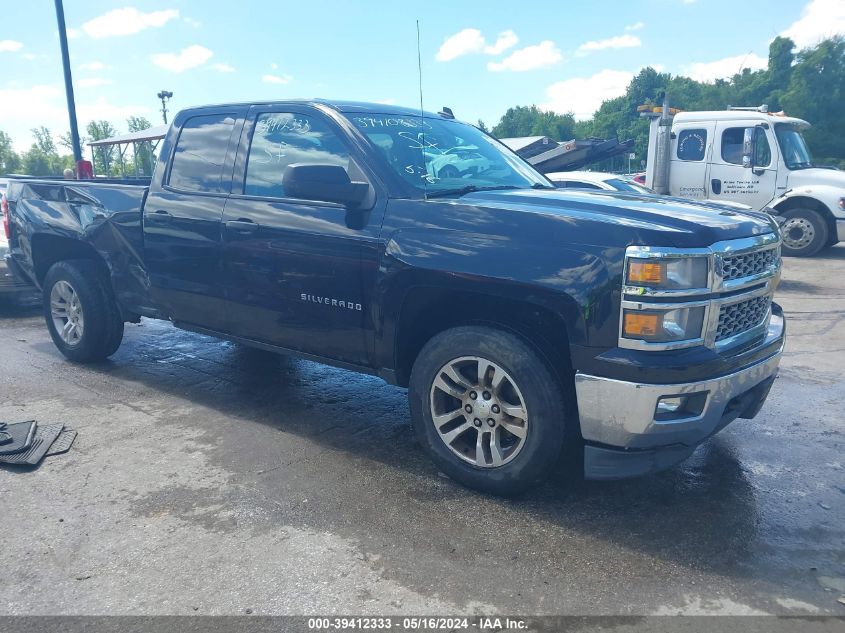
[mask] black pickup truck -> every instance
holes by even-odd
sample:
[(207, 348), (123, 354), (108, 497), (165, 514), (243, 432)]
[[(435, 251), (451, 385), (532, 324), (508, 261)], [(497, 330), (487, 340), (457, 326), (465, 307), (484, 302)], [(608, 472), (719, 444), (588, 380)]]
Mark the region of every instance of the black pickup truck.
[(390, 383), (408, 387), (412, 423), (419, 441), (443, 471), (469, 486), (496, 493), (514, 493), (537, 481), (564, 455), (582, 455), (585, 477), (607, 479), (651, 472), (685, 459), (701, 442), (737, 417), (751, 418), (759, 411), (775, 378), (784, 342), (784, 318), (772, 297), (781, 273), (778, 227), (765, 215), (640, 194), (562, 191), (492, 137), (450, 115), (381, 105), (314, 100), (199, 107), (178, 113), (165, 139), (151, 183), (133, 184), (90, 181), (11, 181), (8, 191), (9, 261), (15, 272), (43, 289), (45, 320), (56, 346), (71, 361), (86, 362), (108, 358), (120, 345), (125, 324), (146, 317), (170, 320), (178, 327), (379, 376)]

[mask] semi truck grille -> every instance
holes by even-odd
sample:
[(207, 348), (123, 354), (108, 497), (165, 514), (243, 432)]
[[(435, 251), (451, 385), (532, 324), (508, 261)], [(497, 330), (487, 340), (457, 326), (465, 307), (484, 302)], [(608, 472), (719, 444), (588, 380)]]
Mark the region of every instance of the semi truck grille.
[(722, 279), (726, 281), (744, 278), (760, 274), (777, 266), (780, 255), (779, 248), (771, 248), (766, 250), (747, 253), (729, 256), (722, 256)]
[(716, 342), (725, 340), (760, 325), (766, 317), (770, 308), (772, 297), (768, 295), (750, 299), (721, 307), (719, 315)]

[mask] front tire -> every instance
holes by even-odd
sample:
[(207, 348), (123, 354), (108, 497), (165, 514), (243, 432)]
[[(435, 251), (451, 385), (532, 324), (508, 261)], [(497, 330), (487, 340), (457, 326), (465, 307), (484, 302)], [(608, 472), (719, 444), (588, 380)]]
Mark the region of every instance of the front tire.
[(782, 238), (782, 251), (784, 256), (808, 257), (816, 254), (827, 245), (829, 233), (828, 226), (823, 217), (815, 209), (791, 209), (783, 214), (785, 221), (780, 227)]
[(113, 354), (121, 343), (124, 331), (124, 324), (106, 277), (92, 260), (70, 260), (56, 263), (48, 271), (43, 283), (43, 300), (45, 320), (54, 343), (61, 353), (71, 361), (85, 363), (102, 360)]
[(413, 367), (409, 388), (410, 407), (416, 436), (437, 466), (452, 478), (471, 488), (498, 495), (518, 494), (543, 479), (560, 457), (565, 437), (565, 405), (562, 386), (536, 352), (520, 339), (509, 333), (488, 327), (468, 326), (450, 329), (435, 336), (422, 349)]

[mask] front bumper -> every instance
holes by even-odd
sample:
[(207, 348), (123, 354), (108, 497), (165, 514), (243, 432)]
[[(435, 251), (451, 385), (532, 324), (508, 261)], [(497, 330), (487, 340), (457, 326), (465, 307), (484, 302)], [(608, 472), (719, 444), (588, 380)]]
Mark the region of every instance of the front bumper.
[(837, 234), (837, 238), (839, 242), (845, 241), (845, 219), (836, 219)]
[[(738, 417), (753, 418), (760, 409), (776, 376), (783, 349), (784, 323), (782, 316), (773, 314), (763, 346), (780, 341), (773, 354), (731, 374), (689, 383), (673, 384), (648, 384), (618, 380), (578, 373), (575, 380), (582, 435), (585, 441), (585, 477), (593, 479), (613, 479), (643, 474), (669, 467), (689, 456), (700, 443)], [(698, 404), (692, 414), (680, 414), (672, 420), (658, 414), (657, 405), (661, 398), (695, 394)]]

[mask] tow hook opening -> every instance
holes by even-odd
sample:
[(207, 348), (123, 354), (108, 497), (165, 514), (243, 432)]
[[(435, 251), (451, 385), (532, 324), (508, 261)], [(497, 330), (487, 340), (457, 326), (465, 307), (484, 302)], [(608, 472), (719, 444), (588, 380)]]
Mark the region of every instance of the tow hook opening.
[(700, 417), (703, 413), (707, 401), (708, 391), (704, 391), (687, 394), (666, 395), (659, 398), (655, 409), (654, 420), (657, 423), (670, 423), (689, 420), (690, 419)]

